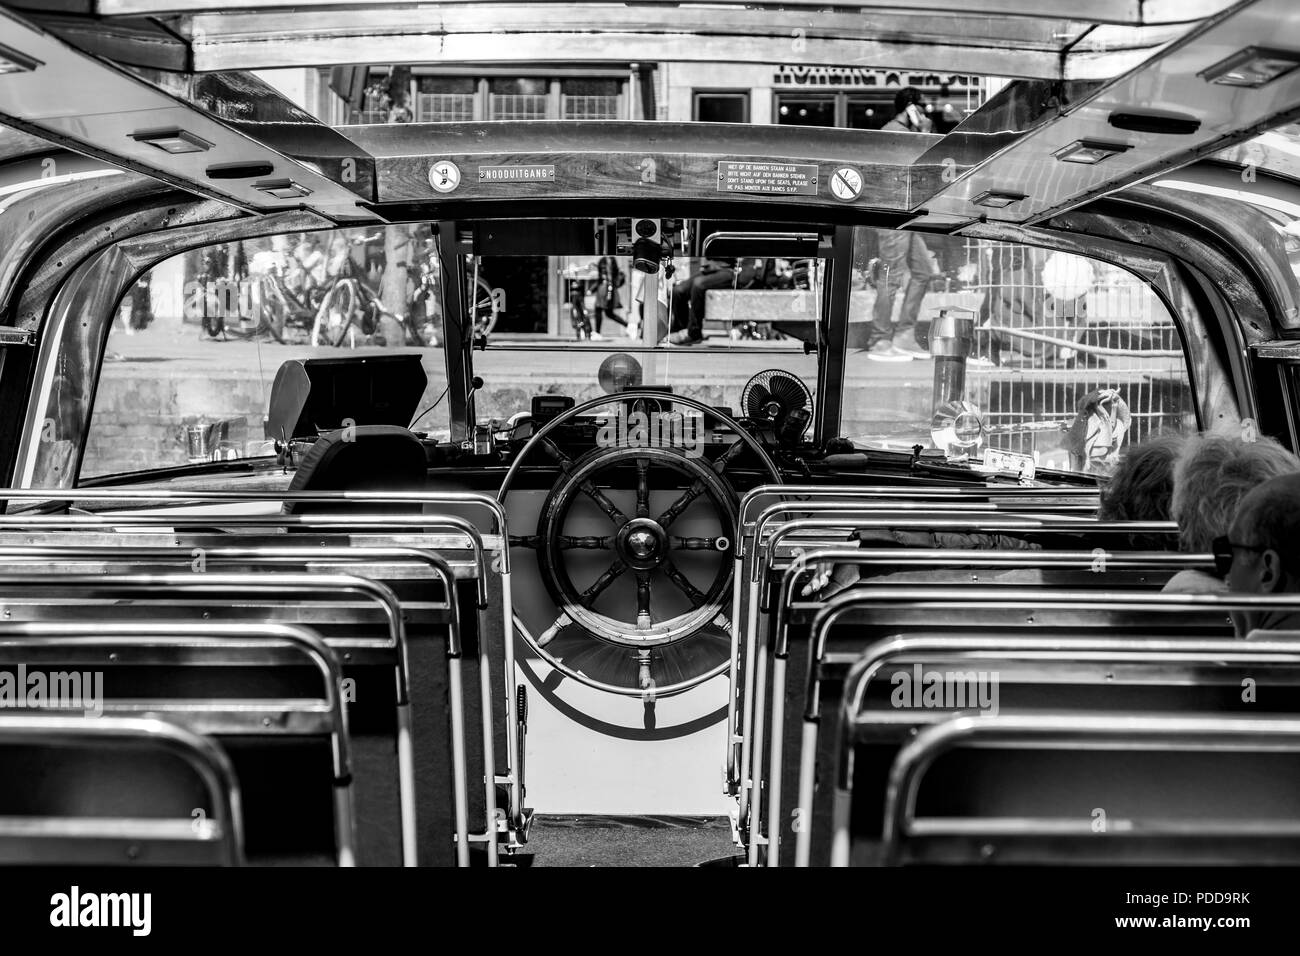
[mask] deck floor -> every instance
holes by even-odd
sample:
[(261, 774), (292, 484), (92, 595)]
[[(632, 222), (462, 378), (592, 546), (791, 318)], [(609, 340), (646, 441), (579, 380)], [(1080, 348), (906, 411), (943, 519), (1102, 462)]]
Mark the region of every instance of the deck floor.
[(545, 867), (566, 866), (573, 867), (646, 866), (665, 867), (690, 866), (731, 856), (738, 852), (731, 839), (730, 825), (726, 818), (643, 816), (539, 816), (533, 822), (528, 844), (515, 856), (515, 865)]

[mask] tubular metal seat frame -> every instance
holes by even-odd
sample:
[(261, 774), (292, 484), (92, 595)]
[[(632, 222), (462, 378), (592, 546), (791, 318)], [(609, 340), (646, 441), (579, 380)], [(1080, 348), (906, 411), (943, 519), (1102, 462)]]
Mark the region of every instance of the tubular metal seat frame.
[[(330, 740), (336, 855), (338, 866), (355, 866), (355, 825), (352, 792), (352, 764), (346, 714), (340, 695), (342, 672), (337, 656), (316, 633), (305, 628), (282, 624), (163, 623), (99, 621), (92, 625), (62, 622), (0, 623), (0, 664), (28, 664), (34, 654), (56, 659), (60, 666), (85, 663), (101, 665), (103, 654), (131, 648), (133, 664), (192, 665), (206, 666), (250, 662), (260, 666), (297, 663), (305, 658), (322, 677), (322, 694), (306, 701), (278, 698), (254, 707), (247, 698), (227, 699), (159, 698), (103, 701), (109, 716), (151, 719), (161, 714), (168, 722), (202, 735), (270, 734), (323, 735)], [(287, 648), (287, 656), (275, 652)]]
[(188, 816), (184, 819), (44, 817), (0, 817), (0, 863), (121, 864), (123, 844), (138, 852), (142, 845), (150, 859), (157, 853), (165, 863), (210, 863), (214, 857), (225, 866), (243, 863), (243, 833), (240, 791), (229, 758), (214, 740), (160, 720), (119, 717), (96, 718), (25, 714), (0, 714), (0, 744), (65, 746), (84, 745), (99, 750), (147, 748), (172, 755), (184, 761), (203, 784), (213, 812), (200, 822)]
[[(764, 509), (754, 523), (752, 544), (744, 544), (747, 534), (738, 535), (729, 679), (732, 687), (728, 699), (728, 743), (726, 759), (726, 791), (738, 798), (738, 818), (742, 823), (754, 817), (749, 804), (755, 799), (757, 783), (749, 777), (754, 752), (763, 747), (753, 728), (756, 686), (765, 682), (766, 656), (756, 649), (765, 638), (763, 613), (767, 612), (770, 575), (781, 568), (780, 549), (789, 538), (811, 532), (879, 531), (902, 530), (978, 533), (999, 532), (1059, 532), (1127, 536), (1139, 533), (1176, 535), (1178, 526), (1171, 522), (1102, 522), (1073, 513), (1083, 506), (1069, 503), (1070, 513), (1059, 517), (1046, 514), (1048, 507), (1024, 508), (1037, 513), (1025, 516), (1010, 499), (1030, 497), (1023, 488), (1009, 489), (982, 512), (969, 512), (964, 504), (941, 501), (935, 504), (835, 500), (804, 502), (779, 502)], [(797, 518), (767, 529), (778, 514), (802, 510), (834, 512), (838, 517)], [(918, 516), (919, 510), (938, 510), (939, 517)], [(796, 548), (791, 560), (798, 561), (804, 552)], [(1059, 497), (1056, 489), (1042, 497)], [(753, 667), (742, 667), (743, 661), (753, 661)], [(817, 540), (813, 546), (823, 548), (825, 543)], [(834, 499), (834, 491), (823, 489)], [(972, 549), (969, 554), (985, 553)], [(745, 582), (743, 599), (741, 581)]]
[[(225, 574), (206, 572), (202, 574), (0, 575), (0, 600), (7, 604), (39, 603), (39, 596), (66, 592), (82, 603), (115, 603), (123, 598), (174, 603), (178, 593), (213, 598), (222, 602), (248, 602), (251, 595), (259, 595), (269, 603), (300, 603), (307, 594), (324, 600), (343, 593), (353, 593), (381, 608), (389, 635), (384, 647), (392, 651), (396, 693), (397, 753), (404, 865), (414, 866), (417, 859), (413, 754), (410, 721), (410, 693), (406, 628), (401, 604), (391, 589), (380, 583), (356, 575), (258, 574)], [(465, 786), (463, 707), (457, 668), (451, 670), (451, 710), (457, 850), (461, 866), (469, 865)], [(328, 638), (325, 644), (339, 651), (350, 647), (347, 639)], [(452, 657), (448, 664), (454, 665), (459, 657)], [(103, 596), (87, 597), (89, 591)]]
[[(411, 533), (440, 527), (468, 537), (479, 567), (479, 607), (488, 609), (487, 580), (490, 572), (500, 576), (502, 592), (502, 672), (504, 684), (504, 701), (498, 704), (505, 719), (506, 763), (503, 772), (494, 774), (494, 783), (506, 786), (509, 802), (505, 830), (511, 846), (526, 840), (531, 814), (523, 805), (522, 752), (524, 731), (520, 722), (513, 637), (520, 622), (513, 611), (512, 574), (506, 510), (497, 498), (477, 492), (427, 491), (389, 492), (361, 491), (220, 491), (105, 487), (72, 489), (6, 489), (0, 500), (148, 502), (185, 503), (261, 503), (406, 504), (455, 506), (485, 511), (497, 537), (491, 541), (467, 520), (447, 515), (320, 515), (196, 516), (191, 514), (131, 515), (130, 527), (139, 526), (141, 518), (152, 527), (289, 527), (313, 530), (370, 530), (376, 527)], [(71, 528), (118, 527), (128, 523), (102, 515), (63, 516), (0, 514), (0, 530), (21, 530), (34, 518), (38, 527)], [(488, 678), (484, 678), (487, 697), (484, 704), (485, 721), (498, 710), (489, 703), (493, 695)], [(484, 650), (482, 670), (486, 675), (490, 664)], [(489, 853), (495, 860), (497, 848), (489, 847)], [(495, 555), (490, 563), (487, 558), (488, 549)], [(490, 733), (485, 746), (493, 746)]]
[[(784, 569), (769, 628), (758, 628), (753, 641), (746, 644), (753, 656), (748, 658), (746, 689), (746, 737), (753, 742), (752, 748), (739, 754), (740, 770), (751, 783), (749, 790), (756, 795), (750, 804), (757, 804), (763, 778), (761, 756), (768, 728), (778, 729), (784, 719), (784, 696), (774, 691), (768, 715), (768, 672), (774, 689), (784, 687), (788, 663), (789, 615), (799, 581), (821, 561), (866, 566), (924, 568), (986, 568), (991, 569), (1094, 568), (1099, 556), (1094, 552), (1064, 552), (1042, 551), (1007, 552), (955, 549), (877, 549), (840, 547), (815, 550), (799, 555)], [(1186, 555), (1170, 552), (1102, 552), (1105, 567), (1116, 569), (1172, 570), (1213, 565), (1209, 555)], [(772, 831), (772, 817), (779, 808), (780, 780), (769, 782), (767, 831), (762, 833), (761, 807), (751, 805), (742, 821), (750, 864), (756, 865)], [(782, 742), (780, 733), (773, 732), (768, 743), (776, 766), (780, 766)], [(856, 586), (877, 587), (885, 585), (867, 581)], [(936, 583), (933, 587), (946, 588), (948, 584)]]
[(853, 797), (855, 749), (858, 742), (907, 742), (923, 727), (955, 717), (955, 711), (885, 711), (867, 706), (867, 692), (887, 668), (905, 663), (944, 664), (964, 672), (973, 667), (995, 669), (1001, 682), (1009, 673), (1013, 683), (1021, 675), (1031, 680), (1050, 671), (1054, 683), (1061, 682), (1061, 667), (1073, 665), (1071, 684), (1101, 687), (1115, 686), (1115, 680), (1144, 685), (1204, 686), (1210, 684), (1239, 687), (1237, 667), (1245, 667), (1255, 677), (1281, 667), (1291, 671), (1287, 685), (1300, 682), (1300, 633), (1275, 632), (1266, 640), (1153, 639), (1098, 637), (992, 637), (937, 634), (903, 634), (872, 644), (851, 668), (845, 680), (840, 711), (840, 738), (830, 861), (833, 866), (849, 865), (851, 841), (849, 814)]
[[(1150, 614), (1155, 619), (1182, 614), (1222, 614), (1226, 623), (1229, 611), (1262, 610), (1300, 611), (1300, 595), (1269, 596), (1162, 594), (1091, 594), (1086, 592), (1008, 587), (962, 588), (945, 585), (943, 591), (916, 587), (871, 586), (844, 591), (820, 606), (811, 626), (808, 672), (805, 676), (805, 704), (799, 738), (797, 806), (809, 811), (813, 806), (822, 704), (822, 668), (829, 662), (826, 648), (829, 632), (848, 612), (887, 609), (943, 614), (945, 620), (957, 620), (954, 631), (971, 625), (953, 612), (981, 610), (1019, 616), (1027, 611), (1037, 615), (1047, 611), (1092, 614), (1100, 611)], [(807, 827), (795, 834), (795, 866), (808, 866), (811, 844)], [(782, 773), (781, 762), (789, 756), (778, 752), (768, 768), (772, 780)], [(837, 653), (850, 667), (861, 655), (862, 651)], [(782, 736), (785, 724), (779, 727), (773, 724), (773, 737)], [(1113, 621), (1095, 621), (1092, 626), (1113, 627)], [(930, 631), (946, 629), (930, 620), (927, 625)]]
[(885, 864), (900, 864), (910, 841), (948, 837), (968, 846), (968, 862), (982, 861), (990, 841), (1017, 842), (1020, 856), (1057, 858), (1065, 839), (1090, 849), (1104, 847), (1107, 853), (1084, 857), (1095, 863), (1137, 846), (1132, 861), (1146, 864), (1186, 862), (1189, 847), (1209, 846), (1235, 863), (1293, 861), (1300, 856), (1300, 819), (1263, 827), (1256, 821), (1180, 821), (1176, 819), (1147, 821), (1139, 828), (1113, 830), (1100, 837), (1090, 831), (1090, 819), (1065, 828), (1056, 819), (941, 818), (921, 821), (915, 817), (916, 794), (927, 770), (940, 755), (964, 747), (1075, 751), (1079, 749), (1212, 754), (1225, 752), (1300, 754), (1300, 718), (1135, 716), (1117, 713), (1071, 714), (1022, 712), (1012, 715), (954, 717), (920, 730), (895, 758), (887, 786), (883, 844)]

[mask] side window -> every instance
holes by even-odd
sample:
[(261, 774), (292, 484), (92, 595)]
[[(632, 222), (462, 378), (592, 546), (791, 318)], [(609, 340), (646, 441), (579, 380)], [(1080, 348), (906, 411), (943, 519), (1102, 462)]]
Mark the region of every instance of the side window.
[[(275, 441), (264, 425), (277, 369), (287, 360), (418, 351), (429, 382), (421, 410), (434, 403), (444, 387), (441, 274), (436, 249), (429, 226), (391, 226), (272, 236), (215, 245), (163, 261), (141, 277), (123, 298), (107, 339), (80, 475), (90, 477), (276, 454)], [(417, 429), (436, 434), (448, 428), (445, 406), (422, 418)]]
[(738, 123), (749, 123), (749, 91), (709, 91), (711, 92), (694, 92), (693, 119), (697, 122)]
[(1196, 420), (1181, 338), (1170, 314), (1151, 288), (1134, 274), (1087, 257), (1015, 244), (862, 228), (858, 230), (849, 340), (855, 354), (849, 365), (841, 432), (862, 445), (908, 449), (916, 444), (977, 460), (989, 448), (1031, 455), (1042, 468), (1106, 473), (1124, 446), (1163, 433), (1195, 432)]

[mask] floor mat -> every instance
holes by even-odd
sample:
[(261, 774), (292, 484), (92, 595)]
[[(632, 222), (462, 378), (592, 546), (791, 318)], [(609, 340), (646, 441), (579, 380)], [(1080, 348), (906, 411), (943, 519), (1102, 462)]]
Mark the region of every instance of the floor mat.
[(541, 867), (567, 866), (571, 867), (648, 866), (666, 867), (689, 866), (732, 856), (737, 850), (732, 841), (730, 825), (726, 818), (648, 816), (539, 816), (533, 822), (528, 844), (516, 856), (515, 865)]

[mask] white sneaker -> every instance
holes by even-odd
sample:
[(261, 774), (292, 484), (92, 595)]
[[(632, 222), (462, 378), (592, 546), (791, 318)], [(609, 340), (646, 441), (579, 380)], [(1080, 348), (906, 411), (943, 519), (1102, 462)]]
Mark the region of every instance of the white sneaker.
[(588, 338), (592, 341), (604, 341), (605, 337), (600, 333), (593, 330)]
[(912, 355), (896, 347), (890, 342), (881, 341), (867, 351), (867, 359), (883, 362), (909, 362), (913, 360)]
[(630, 339), (639, 339), (640, 335), (640, 323), (638, 319), (630, 317), (627, 326), (627, 337)]

